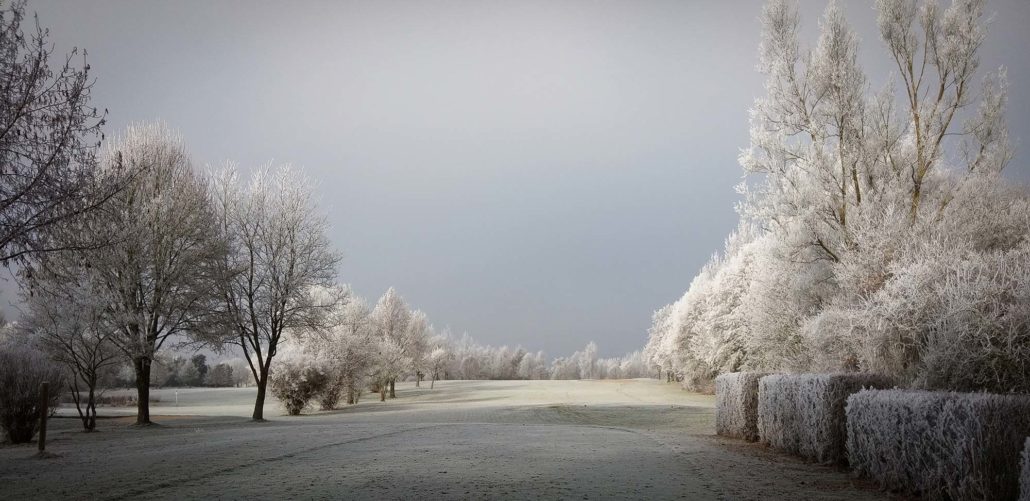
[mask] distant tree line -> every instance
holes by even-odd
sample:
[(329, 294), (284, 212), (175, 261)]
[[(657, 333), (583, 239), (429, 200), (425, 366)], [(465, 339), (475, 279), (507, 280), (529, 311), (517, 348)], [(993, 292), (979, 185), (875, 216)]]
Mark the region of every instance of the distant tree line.
[(272, 374), (272, 390), (287, 406), (290, 413), (300, 413), (310, 401), (318, 400), (323, 410), (335, 408), (340, 402), (356, 404), (364, 392), (375, 392), (381, 401), (396, 397), (396, 381), (412, 380), (417, 388), (427, 379), (431, 390), (439, 379), (589, 379), (645, 377), (649, 368), (640, 352), (617, 358), (599, 358), (597, 344), (590, 342), (585, 349), (570, 356), (548, 362), (543, 352), (530, 352), (520, 347), (495, 347), (478, 344), (466, 334), (457, 339), (447, 329), (437, 332), (424, 312), (411, 308), (392, 287), (370, 308), (364, 300), (347, 292), (339, 294), (348, 298), (329, 314), (327, 328), (296, 337), (282, 347), (281, 363), (286, 369)]

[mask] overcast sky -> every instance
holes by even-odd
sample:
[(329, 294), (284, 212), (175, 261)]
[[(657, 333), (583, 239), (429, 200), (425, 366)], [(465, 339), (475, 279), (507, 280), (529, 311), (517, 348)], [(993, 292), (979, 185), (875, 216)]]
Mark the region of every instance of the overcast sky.
[[(736, 224), (734, 187), (743, 175), (735, 157), (747, 143), (747, 109), (762, 92), (762, 77), (755, 71), (761, 1), (428, 1), (298, 2), (29, 0), (61, 53), (76, 45), (87, 49), (95, 78), (94, 105), (109, 108), (107, 134), (116, 134), (132, 121), (161, 119), (182, 132), (199, 166), (233, 159), (250, 168), (272, 160), (300, 165), (316, 180), (333, 227), (331, 238), (344, 255), (340, 278), (372, 302), (392, 285), (436, 324), (492, 344), (519, 344), (557, 357), (595, 340), (607, 357), (642, 347), (653, 310), (677, 298)], [(997, 14), (982, 55), (984, 68), (1008, 67), (1011, 86), (1009, 121), (1013, 136), (1024, 145), (1030, 133), (1030, 1), (989, 0), (988, 10)], [(872, 2), (846, 2), (848, 15), (864, 42), (861, 55), (875, 88), (884, 84), (890, 67), (876, 33)], [(812, 42), (825, 1), (803, 1), (805, 35)], [(1028, 180), (1026, 146), (1009, 168), (1012, 179)], [(8, 285), (3, 300), (6, 306), (13, 296)]]

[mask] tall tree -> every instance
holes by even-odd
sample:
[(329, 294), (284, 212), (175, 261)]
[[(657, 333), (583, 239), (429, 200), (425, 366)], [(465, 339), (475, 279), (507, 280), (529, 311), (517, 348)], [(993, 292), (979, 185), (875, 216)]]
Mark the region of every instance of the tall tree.
[(327, 235), (328, 221), (317, 209), (312, 182), (300, 172), (286, 165), (273, 169), (270, 165), (258, 170), (246, 187), (241, 187), (234, 166), (229, 164), (215, 182), (221, 228), (230, 247), (221, 267), (234, 278), (221, 282), (221, 320), (233, 334), (229, 342), (242, 347), (258, 389), (253, 416), (253, 420), (262, 420), (267, 385), (273, 359), (284, 336), (327, 328), (332, 320), (330, 314), (343, 298), (343, 291), (334, 286), (340, 257), (333, 249)]
[(16, 0), (6, 6), (0, 6), (0, 262), (19, 261), (36, 252), (95, 246), (99, 243), (91, 238), (76, 242), (54, 241), (49, 230), (56, 224), (89, 211), (104, 203), (118, 188), (97, 183), (95, 157), (105, 116), (89, 103), (93, 84), (84, 52), (76, 49), (55, 64), (51, 59), (55, 51), (48, 39), (49, 31), (41, 27), (37, 19), (26, 32), (25, 0)]
[(771, 0), (764, 9), (759, 69), (767, 75), (767, 95), (757, 100), (751, 114), (751, 144), (740, 157), (745, 170), (763, 174), (742, 184), (741, 228), (701, 272), (681, 299), (657, 312), (645, 355), (656, 365), (673, 370), (689, 386), (703, 386), (719, 373), (744, 368), (770, 370), (864, 370), (889, 374), (909, 383), (956, 390), (1025, 388), (1030, 380), (1018, 354), (1027, 351), (1026, 330), (1010, 327), (1026, 320), (1025, 296), (1018, 293), (1026, 278), (1028, 200), (1026, 188), (1013, 186), (999, 175), (1013, 154), (1004, 121), (1005, 71), (987, 74), (978, 89), (973, 84), (979, 65), (977, 51), (985, 36), (984, 0), (952, 0), (946, 8), (933, 0), (877, 0), (878, 22), (886, 56), (897, 72), (882, 92), (870, 93), (857, 59), (858, 39), (846, 24), (840, 2), (831, 2), (821, 20), (819, 40), (812, 50), (803, 50), (799, 41), (799, 13), (794, 1)]
[(220, 236), (206, 181), (193, 168), (181, 137), (161, 124), (139, 124), (128, 127), (124, 135), (107, 144), (101, 162), (101, 176), (129, 179), (123, 188), (99, 211), (62, 230), (73, 240), (83, 233), (100, 235), (111, 244), (101, 249), (70, 253), (49, 253), (37, 264), (48, 273), (88, 284), (88, 291), (103, 309), (102, 313), (111, 332), (109, 340), (132, 361), (138, 395), (137, 424), (150, 424), (149, 401), (151, 366), (157, 353), (169, 340), (189, 336), (199, 340), (208, 340), (206, 325), (219, 297), (217, 285), (225, 279), (220, 266), (226, 247)]
[(907, 132), (913, 144), (914, 156), (899, 166), (909, 180), (910, 214), (914, 220), (920, 210), (926, 179), (941, 165), (947, 136), (970, 135), (977, 154), (969, 159), (968, 169), (1001, 169), (1012, 156), (1002, 117), (1004, 99), (1003, 86), (994, 82), (1005, 80), (1003, 72), (991, 78), (984, 87), (980, 121), (967, 123), (963, 130), (956, 122), (961, 110), (977, 100), (972, 83), (979, 66), (978, 51), (986, 34), (982, 19), (985, 0), (956, 0), (943, 10), (935, 1), (899, 0), (877, 0), (878, 20), (881, 38), (886, 45), (901, 78), (904, 89), (904, 113), (908, 123)]

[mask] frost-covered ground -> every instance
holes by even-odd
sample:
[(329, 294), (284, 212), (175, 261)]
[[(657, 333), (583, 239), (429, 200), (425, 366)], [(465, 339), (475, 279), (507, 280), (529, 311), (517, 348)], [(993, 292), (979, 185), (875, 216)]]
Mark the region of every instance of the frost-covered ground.
[[(368, 395), (356, 407), (289, 418), (273, 402), (266, 410), (267, 423), (248, 421), (254, 389), (180, 389), (176, 406), (174, 390), (159, 390), (152, 412), (160, 426), (136, 429), (126, 417), (100, 420), (98, 433), (80, 434), (77, 419), (52, 419), (49, 449), (61, 457), (47, 460), (31, 459), (33, 446), (0, 446), (0, 497), (5, 498), (225, 498), (360, 498), (390, 499), (489, 498), (883, 499), (870, 485), (854, 483), (845, 472), (804, 463), (753, 445), (714, 436), (714, 398), (692, 394), (653, 380), (624, 381), (446, 381), (431, 390), (406, 383), (398, 386), (398, 398), (382, 403)], [(128, 410), (104, 408), (102, 414), (123, 414)]]

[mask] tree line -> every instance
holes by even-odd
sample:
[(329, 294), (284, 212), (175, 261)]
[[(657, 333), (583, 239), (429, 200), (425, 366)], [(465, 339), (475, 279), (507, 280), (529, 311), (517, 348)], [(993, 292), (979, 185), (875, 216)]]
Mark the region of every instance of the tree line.
[(648, 367), (639, 351), (623, 357), (600, 358), (596, 344), (592, 342), (569, 357), (561, 357), (548, 362), (543, 352), (530, 352), (520, 347), (480, 345), (466, 334), (455, 338), (448, 329), (437, 332), (422, 311), (413, 308), (391, 287), (371, 308), (362, 298), (345, 293), (346, 298), (331, 314), (328, 328), (297, 336), (282, 346), (277, 371), (273, 373), (270, 384), (273, 392), (291, 414), (298, 414), (312, 401), (317, 401), (323, 410), (335, 409), (341, 401), (355, 405), (366, 390), (377, 394), (380, 401), (396, 397), (396, 381), (412, 380), (418, 388), (427, 380), (431, 390), (439, 379), (501, 379), (505, 380), (556, 379), (591, 379), (644, 377)]

